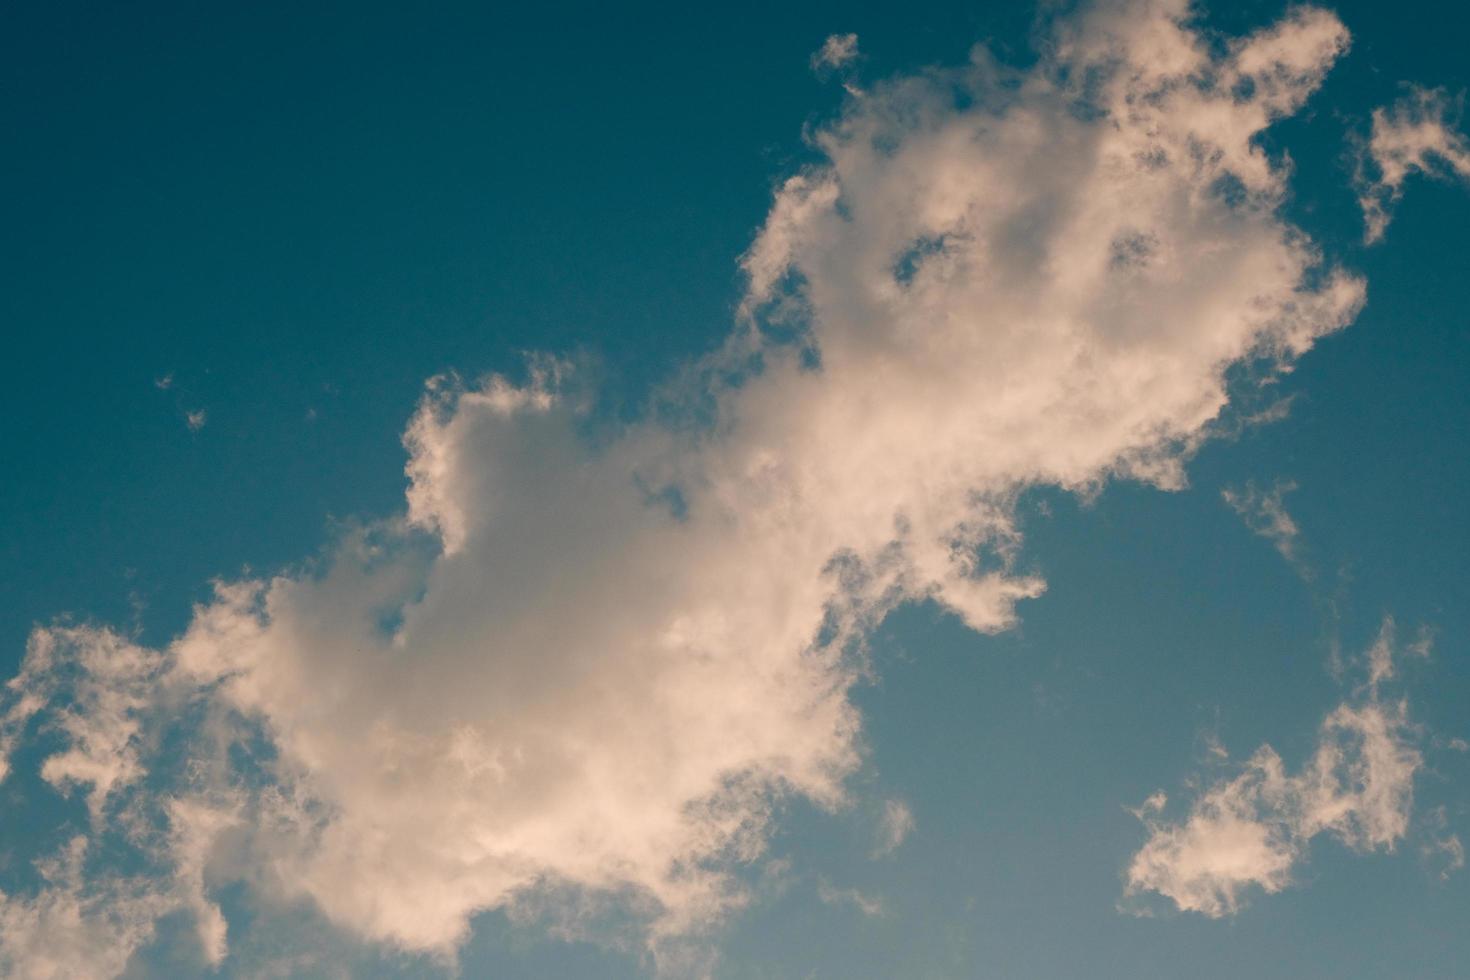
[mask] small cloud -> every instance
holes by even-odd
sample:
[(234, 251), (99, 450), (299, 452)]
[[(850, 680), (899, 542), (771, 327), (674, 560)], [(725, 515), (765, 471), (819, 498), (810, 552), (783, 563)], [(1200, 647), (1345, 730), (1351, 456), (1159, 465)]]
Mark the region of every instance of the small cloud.
[(885, 800), (880, 827), (880, 839), (872, 854), (875, 858), (885, 856), (896, 850), (907, 838), (915, 828), (916, 822), (911, 809), (905, 802), (897, 799)]
[(207, 421), (207, 414), (205, 410), (186, 411), (185, 416), (185, 421), (187, 426), (191, 432), (197, 432), (203, 428)]
[(1269, 491), (1262, 491), (1249, 481), (1243, 490), (1224, 488), (1222, 498), (1228, 506), (1240, 516), (1250, 530), (1271, 542), (1278, 552), (1305, 578), (1311, 579), (1311, 570), (1300, 559), (1297, 545), (1300, 529), (1284, 506), (1284, 497), (1298, 487), (1293, 481), (1277, 481)]
[(174, 383), (174, 376), (171, 371), (154, 380), (154, 385), (158, 390), (165, 391), (171, 389)]
[(1125, 807), (1126, 810), (1139, 820), (1147, 820), (1152, 816), (1162, 812), (1166, 806), (1168, 799), (1166, 794), (1161, 790), (1155, 792), (1148, 797), (1136, 808)]
[(1204, 753), (1206, 758), (1213, 761), (1223, 762), (1228, 760), (1229, 754), (1218, 733), (1214, 732), (1204, 734)]
[[(1133, 812), (1148, 830), (1148, 839), (1129, 864), (1125, 897), (1151, 892), (1170, 900), (1178, 910), (1216, 918), (1235, 915), (1252, 889), (1274, 894), (1293, 884), (1295, 867), (1308, 855), (1310, 841), (1324, 833), (1356, 852), (1392, 851), (1408, 831), (1415, 778), (1423, 763), (1405, 700), (1382, 701), (1378, 682), (1392, 675), (1393, 632), (1389, 620), (1367, 655), (1370, 684), (1329, 713), (1319, 727), (1316, 749), (1297, 773), (1289, 772), (1283, 759), (1268, 745), (1262, 745), (1234, 776), (1216, 781), (1201, 792), (1179, 820), (1162, 815), (1168, 800), (1158, 792)], [(1436, 849), (1451, 864), (1463, 854), (1458, 838), (1441, 834)], [(1147, 916), (1148, 908), (1128, 909)]]
[(1466, 863), (1465, 847), (1458, 834), (1450, 832), (1448, 815), (1445, 806), (1438, 806), (1427, 813), (1426, 820), (1429, 830), (1429, 840), (1420, 847), (1421, 858), (1428, 864), (1436, 868), (1438, 877), (1442, 880), (1447, 880), (1456, 872), (1464, 868)]
[(1417, 632), (1416, 639), (1405, 647), (1405, 652), (1409, 655), (1421, 659), (1428, 659), (1432, 653), (1435, 637), (1435, 630), (1429, 626), (1421, 626)]
[[(1411, 86), (1407, 94), (1390, 107), (1374, 109), (1371, 134), (1366, 145), (1361, 147), (1356, 182), (1365, 225), (1365, 242), (1371, 244), (1381, 239), (1403, 190), (1404, 181), (1415, 172), (1445, 179), (1456, 177), (1470, 182), (1470, 142), (1455, 129), (1463, 107), (1463, 96), (1451, 100), (1443, 90)], [(1368, 163), (1377, 173), (1377, 177), (1367, 177)]]
[(1394, 677), (1396, 672), (1395, 650), (1401, 654), (1400, 658), (1409, 657), (1419, 660), (1426, 660), (1432, 655), (1434, 632), (1430, 627), (1420, 627), (1413, 642), (1402, 644), (1397, 640), (1397, 627), (1393, 616), (1385, 616), (1381, 624), (1379, 634), (1367, 653), (1367, 664), (1369, 672), (1369, 684), (1375, 691), (1380, 683)]
[(810, 63), (812, 70), (820, 73), (841, 68), (855, 60), (858, 55), (858, 36), (854, 33), (830, 35), (821, 47), (811, 56)]
[(1379, 683), (1392, 677), (1394, 671), (1393, 656), (1393, 649), (1395, 637), (1395, 623), (1392, 617), (1384, 617), (1378, 636), (1368, 652), (1369, 672), (1369, 681), (1375, 690)]
[(1452, 834), (1433, 843), (1435, 849), (1444, 861), (1438, 876), (1443, 880), (1447, 880), (1452, 874), (1464, 868), (1466, 863), (1465, 849), (1458, 835)]
[(1239, 421), (1242, 426), (1249, 427), (1265, 425), (1281, 421), (1288, 417), (1293, 404), (1297, 396), (1292, 394), (1277, 399), (1260, 410), (1239, 417)]
[(859, 910), (866, 917), (876, 917), (884, 914), (884, 907), (880, 898), (867, 895), (854, 888), (837, 888), (824, 879), (818, 879), (818, 896), (821, 902), (827, 905), (850, 904)]
[(759, 883), (762, 891), (769, 894), (781, 894), (786, 892), (796, 879), (793, 870), (793, 862), (788, 856), (767, 861), (760, 870)]

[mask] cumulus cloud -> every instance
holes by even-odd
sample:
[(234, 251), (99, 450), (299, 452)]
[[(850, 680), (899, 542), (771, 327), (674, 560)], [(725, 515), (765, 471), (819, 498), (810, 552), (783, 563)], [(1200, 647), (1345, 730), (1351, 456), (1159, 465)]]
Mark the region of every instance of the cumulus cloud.
[(1470, 180), (1470, 144), (1457, 128), (1464, 98), (1452, 99), (1442, 90), (1411, 86), (1407, 94), (1391, 106), (1375, 109), (1372, 114), (1371, 135), (1362, 151), (1358, 179), (1360, 204), (1364, 213), (1366, 242), (1373, 243), (1381, 238), (1391, 218), (1393, 209), (1403, 193), (1403, 184), (1412, 174), (1421, 173), (1436, 177)]
[[(742, 265), (749, 283), (731, 340), (672, 382), (658, 411), (614, 433), (592, 418), (574, 365), (538, 357), (522, 379), (434, 380), (406, 431), (408, 489), (405, 513), (352, 531), (322, 559), (272, 577), (223, 583), (164, 650), (138, 650), (102, 629), (74, 633), (48, 649), (43, 629), (8, 697), (6, 744), (50, 725), (65, 744), (48, 778), (63, 790), (87, 785), (98, 825), (156, 860), (174, 906), (193, 910), (206, 956), (223, 958), (225, 927), (207, 892), (228, 869), (264, 894), (313, 902), (332, 922), (366, 939), (450, 956), (479, 910), (532, 908), (549, 893), (599, 896), (617, 902), (657, 953), (750, 900), (736, 870), (759, 857), (783, 796), (839, 807), (860, 757), (860, 720), (848, 692), (865, 671), (863, 638), (898, 603), (932, 599), (981, 632), (1004, 630), (1045, 583), (1018, 565), (1017, 494), (1035, 484), (1087, 492), (1116, 477), (1179, 488), (1185, 462), (1226, 410), (1231, 366), (1278, 372), (1359, 310), (1363, 283), (1323, 263), (1309, 240), (1279, 216), (1285, 169), (1255, 138), (1307, 99), (1349, 39), (1333, 15), (1309, 7), (1221, 47), (1193, 32), (1184, 0), (1106, 4), (1061, 21), (1037, 66), (1015, 71), (978, 48), (968, 64), (898, 77), (858, 94), (812, 140), (824, 161), (785, 181)], [(1376, 701), (1334, 717), (1335, 738), (1377, 745), (1402, 719)], [(1386, 830), (1357, 805), (1325, 824), (1376, 843)], [(1252, 799), (1284, 781), (1265, 759), (1234, 795)], [(119, 692), (71, 698), (58, 685), (70, 676)]]
[(1356, 851), (1392, 850), (1407, 832), (1412, 806), (1414, 776), (1423, 763), (1405, 701), (1382, 699), (1378, 685), (1392, 674), (1392, 631), (1389, 625), (1367, 655), (1369, 680), (1362, 692), (1335, 708), (1321, 723), (1314, 752), (1299, 771), (1292, 774), (1270, 745), (1261, 746), (1233, 776), (1214, 782), (1193, 800), (1186, 815), (1176, 820), (1165, 819), (1166, 795), (1154, 793), (1136, 813), (1149, 830), (1148, 839), (1127, 870), (1127, 894), (1158, 893), (1180, 909), (1214, 918), (1236, 914), (1252, 889), (1275, 894), (1290, 885), (1311, 841), (1324, 833)]

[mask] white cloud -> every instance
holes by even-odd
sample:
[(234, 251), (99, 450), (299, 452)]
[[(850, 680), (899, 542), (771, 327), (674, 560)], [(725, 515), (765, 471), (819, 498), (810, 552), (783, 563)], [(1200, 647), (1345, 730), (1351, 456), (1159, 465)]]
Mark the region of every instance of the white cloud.
[(810, 61), (813, 70), (818, 71), (843, 67), (858, 57), (858, 37), (854, 32), (845, 34), (832, 34), (827, 38), (821, 48), (812, 55)]
[(1458, 834), (1449, 831), (1450, 823), (1446, 808), (1442, 805), (1432, 809), (1427, 816), (1428, 833), (1427, 840), (1420, 846), (1421, 856), (1432, 866), (1436, 868), (1437, 877), (1441, 880), (1447, 880), (1454, 874), (1465, 867), (1466, 861), (1465, 848)]
[(1439, 873), (1440, 880), (1446, 880), (1452, 875), (1464, 867), (1466, 862), (1464, 845), (1457, 834), (1449, 834), (1433, 842), (1432, 849), (1440, 856), (1442, 863)]
[[(435, 380), (407, 432), (407, 513), (352, 533), (318, 565), (260, 580), (223, 583), (166, 651), (147, 652), (152, 707), (129, 701), (133, 673), (121, 678), (122, 701), (67, 737), (93, 768), (66, 771), (169, 828), (158, 851), (172, 864), (171, 900), (195, 910), (206, 955), (224, 955), (222, 924), (208, 896), (212, 860), (277, 896), (311, 899), (333, 922), (370, 940), (446, 955), (462, 941), (476, 911), (533, 906), (549, 891), (616, 898), (660, 951), (750, 899), (732, 869), (762, 854), (777, 799), (790, 794), (838, 807), (860, 758), (860, 720), (850, 700), (868, 630), (900, 602), (934, 599), (980, 632), (1005, 629), (1044, 582), (1017, 568), (1016, 495), (1034, 483), (1088, 491), (1117, 476), (1180, 487), (1184, 462), (1227, 407), (1226, 369), (1244, 360), (1281, 370), (1360, 308), (1363, 283), (1320, 264), (1312, 245), (1277, 214), (1285, 175), (1255, 141), (1264, 126), (1301, 105), (1348, 40), (1331, 14), (1299, 8), (1278, 25), (1218, 50), (1187, 28), (1184, 2), (1109, 4), (1065, 22), (1037, 68), (1013, 72), (978, 49), (969, 65), (896, 78), (857, 96), (813, 141), (826, 160), (783, 184), (743, 266), (750, 279), (738, 333), (681, 379), (666, 413), (590, 442), (576, 372), (556, 360), (535, 360), (527, 382)], [(4, 737), (17, 739), (53, 699), (52, 681), (111, 640), (94, 631), (16, 681)], [(135, 776), (180, 780), (208, 812), (186, 810)], [(188, 751), (142, 758), (137, 718)], [(1387, 706), (1336, 721), (1344, 737), (1393, 720)], [(1340, 833), (1380, 833), (1356, 807)]]
[(1394, 649), (1396, 626), (1392, 617), (1385, 617), (1380, 627), (1379, 633), (1367, 655), (1370, 685), (1376, 690), (1380, 683), (1391, 678), (1394, 673)]
[(1195, 798), (1186, 816), (1174, 822), (1161, 816), (1168, 802), (1162, 792), (1150, 797), (1137, 814), (1150, 831), (1148, 839), (1127, 870), (1127, 894), (1154, 892), (1173, 902), (1178, 909), (1215, 917), (1236, 914), (1253, 887), (1272, 894), (1290, 885), (1312, 839), (1324, 833), (1357, 851), (1392, 850), (1407, 832), (1412, 805), (1414, 777), (1422, 762), (1404, 701), (1381, 701), (1378, 684), (1393, 672), (1383, 663), (1391, 658), (1391, 627), (1383, 630), (1369, 655), (1370, 681), (1361, 698), (1341, 704), (1323, 720), (1314, 752), (1300, 771), (1289, 775), (1281, 757), (1268, 745), (1260, 748), (1233, 777), (1215, 782)]
[(1381, 623), (1379, 633), (1363, 658), (1371, 689), (1376, 691), (1383, 682), (1393, 679), (1397, 674), (1400, 662), (1407, 658), (1422, 660), (1428, 659), (1432, 652), (1434, 640), (1433, 629), (1421, 626), (1412, 641), (1405, 643), (1399, 642), (1397, 624), (1393, 616), (1385, 616)]
[(207, 896), (206, 867), (218, 836), (239, 823), (238, 805), (208, 801), (200, 797), (179, 797), (167, 801), (167, 812), (169, 833), (168, 848), (174, 864), (174, 877), (179, 899), (194, 915), (200, 948), (207, 962), (216, 967), (222, 963), (227, 952), (227, 925), (220, 907)]
[(19, 980), (102, 980), (120, 975), (134, 952), (153, 937), (156, 919), (170, 909), (170, 902), (138, 881), (120, 878), (104, 872), (89, 877), (82, 874), (90, 841), (80, 835), (63, 846), (57, 856), (38, 865), (42, 883), (35, 895), (16, 897), (0, 892), (0, 974)]
[[(1420, 173), (1445, 178), (1458, 176), (1461, 180), (1470, 180), (1470, 143), (1456, 129), (1463, 99), (1450, 99), (1444, 91), (1413, 86), (1392, 106), (1373, 110), (1370, 138), (1363, 150), (1358, 179), (1360, 204), (1364, 213), (1366, 242), (1373, 243), (1381, 238), (1391, 218), (1393, 208), (1402, 195), (1404, 183), (1411, 174)], [(1365, 172), (1367, 163), (1377, 170), (1377, 176), (1370, 176)]]
[(0, 779), (9, 772), (9, 756), (37, 714), (52, 704), (43, 725), (65, 737), (66, 749), (51, 753), (42, 763), (41, 776), (63, 792), (76, 785), (90, 785), (87, 801), (94, 823), (99, 820), (111, 794), (142, 776), (139, 739), (143, 712), (154, 704), (156, 681), (165, 659), (159, 653), (131, 643), (108, 630), (60, 626), (34, 630), (19, 674), (7, 683), (14, 696), (0, 722)]
[(880, 829), (880, 838), (873, 855), (879, 857), (890, 854), (899, 848), (913, 831), (916, 825), (916, 821), (911, 809), (904, 801), (896, 799), (884, 800)]
[(1241, 517), (1252, 531), (1269, 541), (1288, 562), (1306, 577), (1310, 577), (1310, 569), (1300, 561), (1298, 550), (1299, 527), (1285, 508), (1284, 497), (1296, 489), (1296, 483), (1288, 481), (1279, 481), (1268, 491), (1260, 490), (1251, 482), (1242, 490), (1227, 488), (1222, 491), (1222, 496), (1227, 505)]
[(207, 421), (207, 412), (202, 410), (191, 410), (185, 412), (185, 422), (190, 431), (197, 432), (203, 428)]

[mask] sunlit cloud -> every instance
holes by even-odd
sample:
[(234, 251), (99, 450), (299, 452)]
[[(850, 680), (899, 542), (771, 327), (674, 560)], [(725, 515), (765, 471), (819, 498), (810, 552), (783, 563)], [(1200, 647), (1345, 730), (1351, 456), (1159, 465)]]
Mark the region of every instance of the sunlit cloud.
[(1373, 110), (1370, 138), (1362, 148), (1358, 173), (1359, 202), (1364, 214), (1366, 242), (1380, 241), (1402, 194), (1405, 181), (1414, 174), (1470, 180), (1470, 143), (1457, 129), (1464, 97), (1451, 99), (1443, 90), (1411, 86), (1405, 95), (1390, 106)]
[[(239, 880), (267, 901), (308, 903), (346, 933), (402, 950), (452, 957), (484, 909), (532, 910), (566, 894), (607, 902), (660, 961), (755, 899), (742, 873), (764, 855), (784, 799), (841, 809), (863, 760), (862, 719), (849, 694), (866, 673), (869, 632), (900, 604), (930, 600), (981, 633), (1008, 629), (1046, 582), (1019, 559), (1018, 495), (1040, 484), (1088, 494), (1116, 478), (1180, 489), (1186, 463), (1230, 409), (1232, 367), (1271, 377), (1357, 315), (1365, 284), (1329, 263), (1279, 212), (1288, 168), (1256, 139), (1268, 125), (1300, 109), (1349, 42), (1333, 14), (1306, 7), (1253, 34), (1217, 45), (1189, 27), (1185, 2), (1108, 3), (1056, 21), (1039, 63), (1017, 70), (978, 47), (965, 65), (901, 75), (849, 94), (839, 115), (810, 136), (819, 161), (783, 182), (741, 265), (748, 283), (730, 339), (667, 384), (657, 413), (591, 439), (588, 383), (572, 361), (536, 355), (519, 376), (432, 380), (404, 435), (409, 486), (402, 512), (348, 531), (320, 558), (274, 575), (221, 582), (174, 641), (150, 650), (103, 626), (40, 627), (7, 696), (0, 748), (43, 743), (42, 778), (87, 800), (92, 826), (57, 858), (39, 891), (0, 898), (0, 923), (97, 923), (103, 946), (77, 946), (72, 975), (108, 975), (169, 911), (189, 915), (207, 961), (227, 959), (231, 933), (213, 890)], [(1374, 695), (1329, 717), (1317, 762), (1293, 777), (1267, 749), (1177, 826), (1154, 816), (1133, 884), (1212, 915), (1233, 909), (1243, 886), (1284, 887), (1301, 841), (1324, 831), (1365, 849), (1393, 844), (1417, 757), (1402, 741), (1407, 709)], [(879, 852), (896, 850), (916, 824), (906, 803), (887, 803)], [(43, 954), (4, 930), (5, 954), (22, 976)], [(851, 61), (856, 37), (833, 36), (821, 63)], [(828, 895), (876, 915), (876, 899), (824, 885)], [(111, 869), (105, 856), (125, 849), (141, 871)]]
[(1214, 918), (1237, 914), (1253, 890), (1272, 895), (1291, 885), (1313, 839), (1325, 835), (1358, 852), (1392, 851), (1406, 835), (1412, 811), (1415, 776), (1424, 764), (1416, 730), (1410, 719), (1407, 699), (1385, 699), (1379, 686), (1394, 675), (1394, 659), (1405, 652), (1395, 647), (1390, 621), (1365, 656), (1367, 681), (1361, 689), (1330, 712), (1320, 725), (1316, 745), (1306, 763), (1294, 774), (1272, 747), (1263, 744), (1234, 774), (1211, 783), (1194, 797), (1185, 815), (1175, 820), (1163, 816), (1169, 800), (1163, 792), (1155, 793), (1135, 812), (1150, 834), (1126, 871), (1128, 896), (1157, 893), (1181, 910)]

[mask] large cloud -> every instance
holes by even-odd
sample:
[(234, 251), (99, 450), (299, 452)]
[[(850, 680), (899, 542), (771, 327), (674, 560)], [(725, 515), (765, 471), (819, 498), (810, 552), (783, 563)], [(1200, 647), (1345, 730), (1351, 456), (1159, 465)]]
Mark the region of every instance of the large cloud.
[(167, 650), (140, 651), (103, 629), (39, 632), (2, 732), (7, 747), (49, 723), (68, 747), (45, 765), (58, 786), (89, 785), (97, 829), (141, 846), (170, 881), (158, 901), (194, 911), (210, 957), (224, 955), (224, 928), (206, 892), (218, 876), (241, 876), (265, 893), (309, 898), (333, 921), (367, 938), (415, 950), (452, 951), (476, 911), (528, 901), (550, 888), (622, 897), (660, 950), (745, 899), (731, 868), (761, 853), (776, 799), (792, 793), (835, 807), (860, 756), (859, 721), (847, 693), (861, 672), (864, 632), (899, 602), (933, 598), (982, 632), (1003, 629), (1043, 582), (1015, 571), (1014, 497), (1031, 484), (1087, 489), (1119, 475), (1177, 487), (1185, 460), (1228, 404), (1226, 371), (1243, 362), (1278, 370), (1355, 315), (1363, 283), (1321, 265), (1308, 239), (1278, 216), (1285, 174), (1254, 142), (1263, 128), (1301, 105), (1348, 42), (1335, 17), (1309, 8), (1221, 50), (1191, 31), (1184, 2), (1111, 4), (1060, 22), (1035, 68), (1011, 71), (978, 49), (971, 63), (853, 88), (841, 115), (812, 140), (825, 159), (781, 186), (765, 225), (743, 261), (750, 284), (732, 340), (677, 380), (648, 420), (610, 434), (592, 423), (572, 365), (539, 358), (524, 381), (434, 382), (408, 432), (407, 514), (354, 532), (319, 565), (266, 580), (226, 583)]

